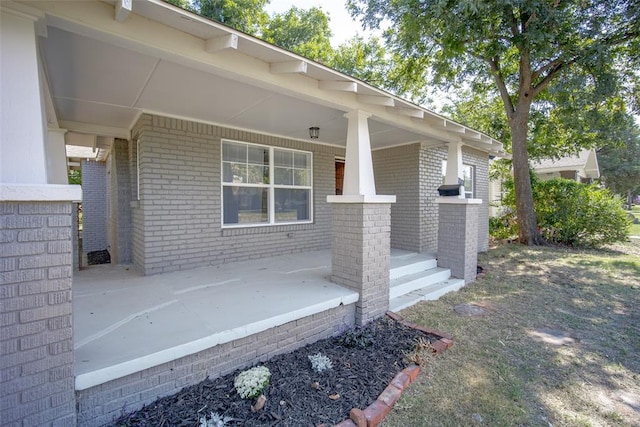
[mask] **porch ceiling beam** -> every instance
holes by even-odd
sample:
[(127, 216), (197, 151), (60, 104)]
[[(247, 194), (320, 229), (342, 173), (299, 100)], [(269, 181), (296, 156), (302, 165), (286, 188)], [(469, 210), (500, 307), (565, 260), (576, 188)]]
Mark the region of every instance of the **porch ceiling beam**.
[(422, 119), (424, 116), (424, 111), (422, 110), (412, 108), (396, 107), (387, 107), (387, 111), (401, 115), (413, 118), (417, 118)]
[(68, 132), (65, 136), (65, 144), (68, 145), (75, 146), (90, 147), (95, 150), (97, 143), (97, 136), (90, 134), (85, 134), (74, 132)]
[(424, 116), (424, 121), (432, 125), (440, 127), (445, 127), (445, 125), (446, 119), (430, 114), (428, 114)]
[(357, 93), (357, 82), (341, 81), (318, 81), (318, 88), (322, 90), (335, 91), (346, 92)]
[(127, 18), (129, 14), (132, 10), (132, 0), (118, 0), (115, 6), (114, 19), (119, 22), (124, 22)]
[(59, 123), (60, 127), (74, 132), (107, 136), (130, 140), (130, 133), (128, 129), (115, 127), (96, 125), (71, 121), (60, 121)]
[(308, 62), (300, 60), (295, 61), (279, 62), (270, 64), (270, 72), (273, 74), (278, 74), (297, 73), (306, 74), (307, 70)]
[(214, 53), (221, 50), (228, 49), (237, 49), (238, 45), (238, 36), (235, 34), (228, 34), (228, 35), (212, 38), (206, 40), (205, 45), (205, 51), (210, 53)]
[(396, 104), (393, 98), (389, 97), (373, 95), (358, 95), (356, 99), (360, 102), (371, 105), (378, 105), (392, 107)]

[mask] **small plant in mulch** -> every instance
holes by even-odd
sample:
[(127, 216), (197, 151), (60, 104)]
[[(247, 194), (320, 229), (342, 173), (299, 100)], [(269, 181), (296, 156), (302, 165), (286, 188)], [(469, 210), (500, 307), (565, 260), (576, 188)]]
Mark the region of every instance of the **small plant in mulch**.
[(348, 348), (364, 349), (370, 346), (374, 343), (375, 328), (354, 327), (354, 328), (347, 330), (340, 339), (341, 344)]
[(233, 421), (233, 418), (225, 416), (223, 416), (216, 412), (211, 412), (209, 420), (206, 416), (200, 418), (199, 421), (200, 422), (199, 427), (226, 427), (229, 422)]
[(325, 355), (319, 352), (317, 354), (308, 356), (308, 358), (311, 363), (313, 371), (317, 373), (320, 373), (326, 370), (330, 370), (333, 366), (332, 361)]
[(271, 374), (268, 368), (264, 366), (258, 366), (242, 372), (234, 379), (234, 386), (239, 395), (244, 399), (252, 399), (261, 395), (263, 391), (269, 383)]

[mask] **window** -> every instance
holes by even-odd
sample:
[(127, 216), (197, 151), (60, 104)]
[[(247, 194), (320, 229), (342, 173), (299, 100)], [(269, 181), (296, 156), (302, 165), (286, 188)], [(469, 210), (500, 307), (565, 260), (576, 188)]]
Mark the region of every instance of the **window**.
[[(474, 180), (475, 171), (475, 167), (471, 165), (467, 165), (463, 164), (463, 176), (464, 182), (465, 198), (473, 198), (475, 193)], [(442, 164), (442, 181), (444, 181), (446, 174), (447, 165), (447, 161), (443, 159)]]
[(248, 226), (311, 222), (312, 201), (312, 154), (307, 152), (229, 141), (222, 141), (222, 196), (223, 226)]

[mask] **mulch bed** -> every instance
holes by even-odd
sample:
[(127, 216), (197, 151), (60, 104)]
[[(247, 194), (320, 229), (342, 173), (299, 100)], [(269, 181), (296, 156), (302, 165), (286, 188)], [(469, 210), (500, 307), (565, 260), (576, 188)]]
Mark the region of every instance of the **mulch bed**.
[[(242, 400), (234, 389), (233, 383), (240, 370), (215, 380), (206, 379), (199, 384), (185, 388), (174, 395), (162, 398), (135, 412), (116, 421), (115, 426), (199, 426), (199, 418), (214, 412), (234, 419), (226, 425), (233, 426), (305, 426), (332, 425), (349, 418), (351, 408), (365, 408), (375, 400), (399, 371), (410, 364), (405, 358), (406, 353), (413, 351), (419, 338), (435, 343), (440, 337), (410, 328), (388, 317), (383, 317), (360, 329), (350, 330), (337, 337), (322, 340), (287, 354), (275, 356), (264, 364), (271, 371), (271, 381), (263, 393), (267, 400), (263, 409), (255, 413), (250, 410), (255, 400)], [(317, 374), (313, 371), (308, 356), (319, 352), (328, 356), (333, 364), (333, 369)]]

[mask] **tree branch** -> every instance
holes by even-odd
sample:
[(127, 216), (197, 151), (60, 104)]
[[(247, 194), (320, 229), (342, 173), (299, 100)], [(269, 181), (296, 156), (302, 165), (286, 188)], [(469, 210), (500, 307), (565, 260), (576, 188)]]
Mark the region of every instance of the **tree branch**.
[(509, 121), (513, 115), (515, 111), (514, 106), (503, 78), (498, 59), (499, 58), (495, 57), (490, 59), (488, 58), (481, 58), (488, 63), (504, 104), (505, 110)]

